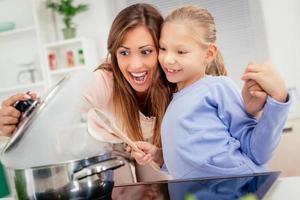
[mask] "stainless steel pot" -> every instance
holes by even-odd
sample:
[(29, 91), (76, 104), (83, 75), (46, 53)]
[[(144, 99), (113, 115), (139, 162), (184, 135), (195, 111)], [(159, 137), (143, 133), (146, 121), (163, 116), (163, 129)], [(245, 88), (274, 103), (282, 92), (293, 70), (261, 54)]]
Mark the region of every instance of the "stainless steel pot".
[(46, 166), (35, 167), (26, 169), (8, 169), (14, 180), (13, 184), (15, 189), (16, 197), (21, 200), (34, 200), (47, 199), (51, 200), (58, 199), (64, 200), (75, 199), (110, 199), (111, 194), (114, 183), (113, 180), (113, 170), (124, 165), (124, 161), (117, 157), (112, 158), (110, 154), (105, 154), (95, 157)]

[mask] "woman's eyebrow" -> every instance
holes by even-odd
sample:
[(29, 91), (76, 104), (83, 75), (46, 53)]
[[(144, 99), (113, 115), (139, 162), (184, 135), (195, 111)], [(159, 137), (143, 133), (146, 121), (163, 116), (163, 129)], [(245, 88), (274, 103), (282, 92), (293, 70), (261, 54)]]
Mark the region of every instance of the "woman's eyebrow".
[(122, 45), (121, 44), (120, 49), (121, 47), (129, 50), (130, 48)]
[(141, 49), (145, 47), (153, 47), (153, 45), (147, 44), (148, 45), (144, 45), (140, 47), (138, 48)]
[[(140, 49), (147, 47), (153, 47), (153, 45), (147, 44), (139, 47), (137, 48)], [(124, 48), (130, 50), (130, 48), (123, 45), (120, 45), (119, 49), (120, 48)]]

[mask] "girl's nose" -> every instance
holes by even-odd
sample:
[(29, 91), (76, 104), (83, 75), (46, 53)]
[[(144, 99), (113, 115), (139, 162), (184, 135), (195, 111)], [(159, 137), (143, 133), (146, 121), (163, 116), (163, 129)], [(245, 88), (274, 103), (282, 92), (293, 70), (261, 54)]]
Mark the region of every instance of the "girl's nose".
[(166, 53), (164, 56), (164, 61), (165, 63), (170, 65), (175, 64), (175, 60), (173, 56), (169, 53)]

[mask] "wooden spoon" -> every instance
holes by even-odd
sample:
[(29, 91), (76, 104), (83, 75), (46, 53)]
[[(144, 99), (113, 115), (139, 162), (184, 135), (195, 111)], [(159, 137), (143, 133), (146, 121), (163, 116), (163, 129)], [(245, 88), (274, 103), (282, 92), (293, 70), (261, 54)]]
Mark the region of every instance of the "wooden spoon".
[[(129, 138), (126, 134), (117, 127), (115, 123), (112, 123), (108, 116), (101, 110), (98, 108), (94, 107), (93, 109), (94, 109), (97, 114), (97, 115), (109, 128), (109, 129), (113, 131), (114, 135), (118, 137), (124, 142), (130, 146), (133, 150), (140, 153), (145, 154), (144, 152), (137, 147), (136, 143)], [(151, 161), (150, 164), (150, 166), (156, 170), (159, 170), (160, 172), (160, 167), (153, 161)]]

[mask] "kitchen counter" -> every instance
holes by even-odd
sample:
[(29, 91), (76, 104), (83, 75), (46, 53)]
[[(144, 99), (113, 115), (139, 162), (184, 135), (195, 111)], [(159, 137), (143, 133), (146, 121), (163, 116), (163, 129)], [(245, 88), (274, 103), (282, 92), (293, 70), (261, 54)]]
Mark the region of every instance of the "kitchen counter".
[[(264, 200), (277, 200), (286, 199), (293, 200), (299, 199), (300, 195), (299, 185), (300, 187), (300, 177), (294, 177), (278, 178), (279, 173), (270, 173), (258, 174), (254, 176), (237, 176), (229, 178), (201, 179), (178, 180), (172, 181), (163, 181), (147, 183), (142, 183), (120, 186), (114, 187), (112, 195), (112, 198), (117, 200), (122, 199), (144, 199), (148, 197), (150, 199), (171, 199), (173, 200), (186, 199), (243, 199), (243, 197), (247, 197), (252, 200), (251, 195), (248, 194), (249, 192), (259, 197), (263, 197)], [(7, 198), (0, 198), (0, 200), (14, 200), (14, 198), (9, 197)]]
[(264, 196), (264, 200), (281, 200), (285, 199), (292, 200), (296, 200), (300, 199), (300, 189), (299, 191), (300, 183), (300, 176), (296, 176), (298, 177), (287, 177), (279, 178), (273, 185), (267, 193), (265, 197)]

